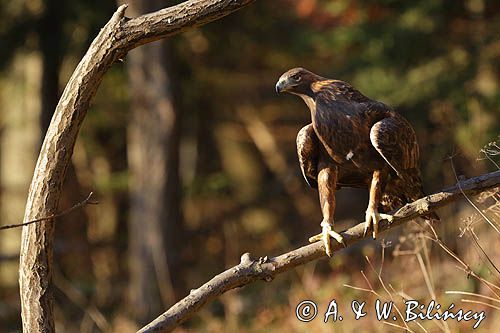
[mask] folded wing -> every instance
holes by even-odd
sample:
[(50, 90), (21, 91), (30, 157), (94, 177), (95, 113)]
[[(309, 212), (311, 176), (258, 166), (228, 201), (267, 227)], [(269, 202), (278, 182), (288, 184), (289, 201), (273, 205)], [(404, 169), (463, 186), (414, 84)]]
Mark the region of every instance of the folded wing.
[(405, 179), (406, 174), (406, 170), (414, 169), (418, 169), (419, 151), (415, 133), (410, 124), (403, 118), (396, 114), (376, 122), (371, 128), (370, 133), (370, 139), (372, 144), (377, 151), (396, 173), (400, 178)]
[(317, 177), (318, 172), (317, 168), (319, 157), (319, 140), (314, 131), (312, 124), (309, 124), (302, 128), (299, 132), (296, 139), (298, 157), (301, 170), (304, 178), (309, 186), (313, 188), (318, 188)]

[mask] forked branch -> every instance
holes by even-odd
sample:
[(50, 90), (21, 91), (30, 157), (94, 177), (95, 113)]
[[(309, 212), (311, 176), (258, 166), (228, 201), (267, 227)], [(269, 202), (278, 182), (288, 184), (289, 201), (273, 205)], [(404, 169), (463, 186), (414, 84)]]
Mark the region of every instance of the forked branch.
[[(205, 304), (220, 295), (228, 291), (251, 283), (258, 280), (270, 281), (277, 275), (300, 265), (310, 262), (326, 255), (323, 242), (317, 242), (275, 257), (262, 257), (254, 260), (248, 253), (243, 254), (239, 264), (219, 274), (181, 300), (149, 324), (141, 329), (140, 333), (153, 332), (170, 332), (195, 313)], [(393, 213), (394, 217), (392, 224), (385, 220), (381, 221), (379, 232), (387, 231), (406, 222), (428, 213), (466, 196), (473, 196), (500, 185), (500, 170), (463, 181), (456, 185), (408, 204)], [(361, 223), (341, 233), (348, 247), (370, 235), (364, 236), (364, 223)], [(344, 248), (338, 243), (334, 243), (334, 253)]]

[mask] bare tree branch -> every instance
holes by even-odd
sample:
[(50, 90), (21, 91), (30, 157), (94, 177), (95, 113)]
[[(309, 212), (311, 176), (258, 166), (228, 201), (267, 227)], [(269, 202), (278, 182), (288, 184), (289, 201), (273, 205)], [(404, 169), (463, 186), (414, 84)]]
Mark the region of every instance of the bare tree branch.
[(118, 35), (119, 40), (118, 44), (126, 51), (150, 42), (168, 37), (211, 22), (221, 18), (254, 2), (256, 0), (189, 0), (175, 6), (167, 8), (126, 21)]
[[(24, 222), (31, 221), (56, 214), (66, 171), (70, 161), (77, 136), (92, 99), (107, 70), (118, 60), (122, 59), (128, 51), (140, 45), (173, 35), (218, 19), (250, 4), (256, 0), (190, 0), (175, 6), (132, 19), (124, 18), (126, 5), (120, 6), (112, 17), (92, 43), (86, 54), (80, 62), (69, 80), (56, 108), (41, 149), (30, 188), (25, 211)], [(52, 281), (52, 266), (54, 227), (50, 220), (23, 226), (20, 261), (19, 278), (23, 328), (23, 332), (54, 332)]]
[(4, 230), (9, 229), (25, 226), (35, 223), (38, 223), (44, 221), (52, 220), (56, 218), (61, 217), (75, 210), (88, 204), (98, 204), (98, 202), (92, 201), (91, 200), (93, 193), (94, 192), (90, 192), (89, 194), (83, 201), (79, 202), (71, 207), (59, 213), (50, 215), (50, 216), (40, 218), (26, 222), (21, 223), (2, 226), (0, 226), (0, 230)]
[[(170, 332), (195, 313), (205, 304), (220, 295), (228, 291), (251, 283), (258, 280), (270, 281), (277, 275), (300, 265), (310, 262), (326, 255), (323, 242), (317, 242), (272, 258), (265, 257), (253, 260), (248, 252), (242, 255), (240, 263), (216, 276), (181, 300), (149, 324), (137, 332), (143, 333), (150, 332)], [(406, 222), (435, 210), (461, 198), (465, 195), (472, 196), (500, 185), (500, 170), (463, 181), (454, 186), (410, 203), (394, 212), (394, 220), (391, 224), (386, 220), (381, 221), (379, 228), (380, 232), (387, 231)], [(348, 246), (370, 236), (364, 237), (364, 223), (361, 223), (341, 233), (347, 246)], [(334, 252), (339, 251), (343, 248), (341, 244), (334, 243)]]

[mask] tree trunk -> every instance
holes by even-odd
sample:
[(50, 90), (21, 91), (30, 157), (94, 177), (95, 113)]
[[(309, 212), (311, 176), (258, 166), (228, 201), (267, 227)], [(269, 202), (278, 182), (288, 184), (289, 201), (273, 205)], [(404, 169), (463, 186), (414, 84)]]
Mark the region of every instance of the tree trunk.
[[(128, 141), (128, 153), (130, 173), (130, 194), (131, 206), (129, 226), (130, 284), (130, 294), (134, 318), (143, 325), (153, 316), (161, 312), (164, 306), (175, 301), (174, 281), (171, 272), (176, 272), (176, 279), (180, 280), (177, 269), (178, 251), (175, 241), (181, 239), (180, 231), (181, 223), (180, 202), (179, 157), (180, 115), (174, 105), (169, 64), (171, 58), (166, 41), (162, 41), (131, 51), (127, 60), (131, 95), (132, 113), (129, 126)], [(143, 14), (160, 8), (165, 2), (157, 0), (142, 0), (134, 2), (134, 6), (130, 10), (134, 15)]]
[[(57, 0), (45, 0), (45, 7), (39, 30), (40, 49), (42, 57), (41, 111), (40, 116), (40, 125), (43, 138), (48, 127), (59, 98), (59, 73), (64, 52), (63, 41), (63, 27), (65, 11), (65, 3)], [(56, 230), (56, 237), (57, 241), (55, 255), (62, 272), (71, 279), (81, 280), (91, 277), (91, 271), (87, 268), (91, 266), (90, 247), (87, 236), (87, 216), (84, 210), (78, 210), (69, 215), (61, 217), (60, 221), (72, 223), (61, 223)], [(62, 210), (69, 208), (81, 200), (84, 194), (79, 183), (74, 165), (70, 163), (62, 190), (63, 194), (60, 205)]]

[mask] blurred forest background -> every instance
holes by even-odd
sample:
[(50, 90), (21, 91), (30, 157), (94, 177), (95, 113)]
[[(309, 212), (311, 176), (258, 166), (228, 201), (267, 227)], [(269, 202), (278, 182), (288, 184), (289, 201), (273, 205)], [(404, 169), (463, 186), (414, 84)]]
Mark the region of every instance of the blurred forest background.
[[(301, 99), (274, 93), (274, 83), (289, 68), (302, 66), (324, 76), (348, 81), (368, 96), (392, 105), (414, 125), (419, 139), (426, 193), (430, 193), (457, 182), (448, 157), (452, 157), (458, 175), (474, 176), (497, 169), (500, 108), (500, 2), (483, 0), (361, 1), (335, 0), (262, 0), (217, 22), (164, 41), (137, 48), (109, 71), (99, 89), (76, 144), (72, 165), (67, 174), (61, 211), (81, 201), (93, 190), (99, 203), (57, 219), (55, 248), (56, 328), (59, 332), (132, 332), (217, 273), (239, 262), (240, 254), (249, 251), (255, 256), (276, 255), (305, 244), (309, 236), (319, 232), (321, 216), (316, 192), (302, 180), (295, 151), (295, 135), (311, 118)], [(411, 298), (429, 302), (433, 297), (446, 306), (453, 301), (461, 307), (488, 311), (479, 331), (489, 332), (500, 325), (500, 313), (490, 306), (460, 302), (463, 296), (446, 292), (458, 289), (500, 299), (500, 291), (468, 275), (439, 245), (425, 238), (421, 221), (387, 235), (385, 240), (367, 241), (339, 253), (331, 260), (320, 260), (290, 272), (269, 283), (257, 283), (229, 293), (204, 308), (178, 331), (215, 332), (332, 331), (319, 317), (308, 325), (295, 319), (295, 307), (302, 299), (314, 299), (322, 309), (334, 297), (342, 308), (348, 308), (352, 299), (375, 300), (376, 294), (344, 285), (374, 290), (383, 299)], [(21, 223), (28, 189), (41, 142), (65, 83), (95, 36), (116, 9), (116, 1), (0, 0), (0, 225)], [(481, 277), (499, 287), (500, 242), (499, 235), (464, 201), (439, 210), (443, 222), (434, 227), (445, 243)], [(19, 332), (18, 260), (21, 229), (0, 231), (0, 332)], [(368, 196), (366, 191), (343, 190), (338, 193), (337, 231), (362, 221)], [(401, 331), (376, 320), (373, 314), (356, 322), (346, 314), (344, 321), (334, 324), (339, 332)], [(130, 0), (127, 16), (134, 16), (181, 2), (153, 0)], [(482, 195), (477, 203), (495, 223), (500, 224), (499, 192)], [(467, 332), (472, 326), (471, 322), (422, 322), (427, 332)], [(411, 324), (410, 329), (420, 332), (422, 328)]]

